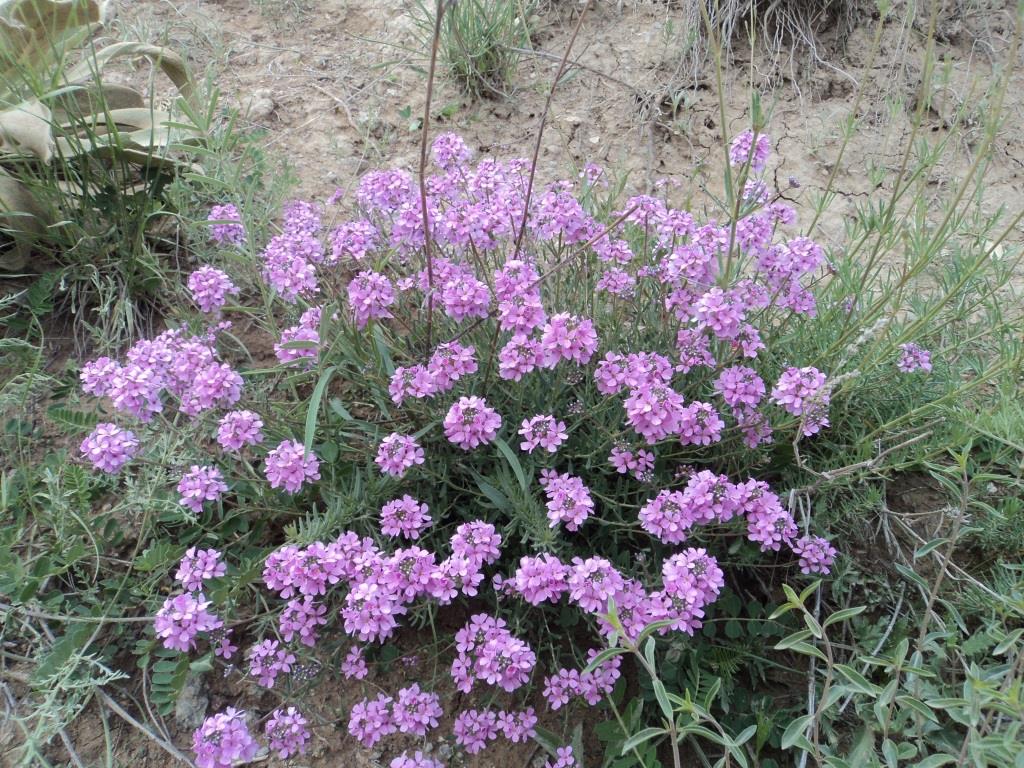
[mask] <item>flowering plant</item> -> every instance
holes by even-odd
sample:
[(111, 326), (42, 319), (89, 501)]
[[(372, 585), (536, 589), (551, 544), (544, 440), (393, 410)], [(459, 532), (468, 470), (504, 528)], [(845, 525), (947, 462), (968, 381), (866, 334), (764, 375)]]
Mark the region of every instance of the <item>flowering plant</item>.
[[(232, 543), (250, 535), (235, 524), (219, 550), (189, 548), (176, 573), (182, 589), (159, 608), (155, 629), (163, 647), (189, 654), (202, 644), (263, 688), (322, 667), (322, 638), (344, 636), (342, 673), (357, 681), (367, 676), (366, 656), (404, 625), (432, 622), (439, 612), (466, 613), (449, 659), (452, 682), (462, 692), (485, 689), (504, 700), (504, 710), (465, 709), (454, 719), (453, 739), (470, 754), (500, 735), (515, 743), (536, 734), (535, 689), (550, 711), (580, 699), (592, 706), (613, 692), (622, 660), (597, 653), (610, 639), (696, 633), (737, 569), (767, 563), (807, 574), (828, 574), (838, 554), (805, 510), (799, 516), (771, 485), (771, 462), (786, 459), (828, 430), (837, 383), (854, 372), (823, 370), (775, 341), (793, 324), (813, 321), (818, 308), (814, 284), (830, 266), (823, 247), (795, 232), (795, 212), (764, 180), (749, 178), (721, 223), (671, 206), (661, 197), (638, 195), (616, 207), (598, 169), (535, 191), (528, 161), (485, 158), (474, 165), (465, 142), (449, 133), (433, 144), (438, 172), (421, 180), (399, 170), (371, 171), (358, 182), (352, 219), (338, 223), (335, 209), (297, 201), (284, 209), (280, 231), (263, 246), (258, 269), (233, 274), (205, 265), (188, 282), (198, 312), (186, 324), (134, 345), (121, 362), (102, 357), (83, 366), (82, 389), (107, 401), (125, 426), (104, 422), (82, 444), (82, 458), (104, 473), (145, 473), (148, 446), (165, 446), (164, 434), (182, 438), (173, 452), (180, 520), (190, 523), (245, 518), (264, 548), (260, 583), (242, 582), (214, 603), (209, 583), (240, 578)], [(383, 739), (422, 737), (444, 716), (437, 694), (417, 685), (367, 698), (351, 709), (348, 731), (369, 748)], [(210, 766), (250, 750), (239, 713), (215, 716), (195, 737)], [(254, 360), (231, 332), (252, 280), (265, 310), (250, 309), (273, 336), (274, 361)], [(292, 706), (276, 711), (265, 727), (272, 747), (283, 755), (303, 751), (313, 720)], [(211, 237), (226, 250), (248, 247), (243, 211), (225, 204), (211, 214)], [(739, 138), (730, 152), (741, 180), (766, 166), (770, 144), (752, 133)], [(254, 619), (241, 595), (259, 590), (275, 618), (240, 636), (232, 628)], [(567, 609), (586, 622), (589, 645), (545, 631)], [(926, 351), (915, 347), (890, 364), (902, 371), (926, 370)], [(232, 728), (231, 755), (211, 755), (211, 735)], [(435, 765), (434, 758), (408, 751), (394, 765)], [(553, 752), (552, 765), (576, 764), (568, 747)]]

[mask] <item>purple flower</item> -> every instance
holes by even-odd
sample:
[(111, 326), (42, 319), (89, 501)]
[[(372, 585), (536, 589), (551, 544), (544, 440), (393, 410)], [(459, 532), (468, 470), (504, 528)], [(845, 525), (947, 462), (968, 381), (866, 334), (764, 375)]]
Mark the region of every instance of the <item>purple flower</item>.
[(734, 409), (746, 407), (755, 408), (759, 405), (766, 392), (765, 384), (755, 370), (745, 366), (733, 366), (722, 371), (715, 383), (715, 389), (720, 394), (727, 405)]
[(556, 602), (568, 589), (567, 581), (569, 568), (553, 555), (545, 553), (534, 557), (525, 556), (521, 558), (519, 566), (511, 579), (505, 583), (532, 605), (539, 605), (544, 601)]
[(260, 685), (267, 688), (272, 688), (278, 676), (283, 673), (290, 674), (296, 661), (295, 656), (286, 650), (281, 648), (279, 642), (275, 640), (265, 640), (250, 648), (247, 657), (249, 661), (249, 674), (256, 678)]
[(420, 750), (414, 753), (404, 752), (400, 755), (394, 758), (389, 764), (389, 768), (444, 768), (442, 763), (425, 755)]
[(349, 283), (348, 290), (349, 303), (358, 329), (364, 329), (370, 319), (389, 318), (393, 316), (388, 309), (394, 302), (394, 292), (390, 279), (379, 273), (367, 270), (361, 272)]
[(743, 166), (749, 162), (751, 170), (755, 173), (759, 173), (764, 170), (769, 155), (771, 151), (771, 145), (769, 137), (761, 132), (757, 134), (756, 139), (753, 131), (747, 130), (736, 136), (731, 144), (729, 152), (730, 163), (734, 166)]
[(247, 729), (244, 712), (229, 707), (224, 712), (216, 714), (206, 719), (193, 735), (193, 748), (198, 768), (229, 768), (239, 763), (247, 763), (256, 756), (259, 746)]
[(598, 338), (592, 321), (565, 313), (553, 315), (543, 329), (540, 341), (540, 356), (544, 367), (552, 368), (561, 360), (573, 361), (580, 365), (587, 364), (597, 350)]
[(402, 536), (414, 540), (418, 539), (423, 530), (432, 523), (427, 504), (419, 502), (407, 494), (400, 499), (395, 499), (385, 504), (381, 510), (381, 532), (389, 536)]
[(791, 366), (780, 377), (771, 394), (771, 400), (792, 415), (803, 417), (801, 422), (803, 435), (808, 436), (815, 434), (823, 427), (829, 426), (828, 414), (829, 394), (825, 374), (813, 367), (796, 368)]
[(123, 430), (113, 423), (100, 422), (83, 441), (80, 446), (81, 455), (96, 468), (108, 474), (115, 474), (138, 453), (140, 442), (131, 430)]
[(521, 450), (532, 453), (535, 448), (541, 447), (552, 453), (556, 452), (558, 448), (567, 438), (566, 426), (564, 422), (560, 421), (549, 415), (538, 415), (523, 421), (519, 433), (524, 439), (520, 446)]
[(907, 373), (911, 373), (918, 370), (922, 370), (929, 373), (932, 370), (931, 353), (913, 342), (899, 345), (900, 355), (897, 365), (900, 372)]
[(218, 312), (226, 303), (228, 295), (238, 295), (239, 289), (223, 271), (206, 265), (191, 273), (188, 279), (188, 287), (195, 302), (202, 312), (209, 314)]
[(208, 216), (210, 224), (210, 236), (213, 241), (221, 245), (231, 245), (240, 247), (246, 243), (246, 232), (241, 220), (240, 214), (236, 206), (231, 204), (213, 206)]
[(680, 442), (684, 445), (700, 445), (708, 446), (721, 440), (721, 432), (725, 425), (716, 410), (709, 403), (694, 402), (682, 409), (680, 414), (679, 433)]
[(560, 522), (565, 524), (567, 530), (575, 532), (594, 510), (594, 503), (589, 490), (583, 482), (581, 478), (567, 474), (554, 474), (542, 481), (547, 499), (547, 516), (551, 527), (557, 526)]
[(280, 626), (281, 634), (285, 642), (291, 642), (293, 638), (297, 636), (302, 644), (312, 648), (315, 644), (317, 637), (317, 627), (327, 624), (326, 614), (327, 610), (326, 606), (315, 602), (313, 598), (307, 595), (301, 601), (294, 599), (289, 601), (280, 616)]
[(337, 262), (346, 258), (360, 262), (379, 245), (379, 232), (369, 221), (360, 220), (342, 224), (336, 227), (331, 234), (331, 262)]
[(572, 746), (558, 747), (556, 753), (555, 760), (546, 762), (544, 768), (575, 768), (577, 765)]
[(431, 149), (434, 162), (442, 169), (446, 171), (465, 167), (472, 157), (472, 151), (461, 137), (453, 133), (445, 133), (439, 135), (432, 143)]
[(206, 610), (212, 603), (201, 593), (194, 594), (186, 593), (166, 600), (154, 618), (154, 629), (157, 637), (162, 639), (165, 648), (187, 652), (195, 648), (198, 634), (216, 629), (223, 625), (220, 619)]
[(450, 342), (439, 345), (430, 358), (426, 369), (437, 392), (445, 392), (452, 388), (455, 382), (466, 376), (476, 373), (478, 369), (475, 350), (472, 346), (464, 346), (456, 342)]
[(312, 451), (307, 452), (301, 442), (285, 440), (269, 453), (266, 459), (265, 473), (272, 488), (282, 488), (289, 494), (296, 494), (306, 482), (320, 479), (318, 459)]
[(591, 613), (603, 612), (608, 609), (608, 600), (624, 587), (624, 578), (605, 558), (593, 557), (584, 560), (576, 556), (572, 562), (571, 572), (568, 581), (570, 600), (576, 603), (584, 610)]
[(444, 420), (445, 433), (449, 441), (467, 451), (494, 440), (502, 423), (501, 417), (496, 411), (489, 407), (483, 399), (475, 396), (461, 398), (451, 406)]
[(417, 736), (425, 736), (428, 731), (438, 726), (438, 718), (443, 715), (439, 697), (434, 693), (421, 691), (418, 684), (414, 684), (398, 691), (393, 707), (393, 720), (399, 731)]
[(830, 572), (830, 567), (834, 562), (837, 551), (826, 538), (815, 536), (804, 536), (796, 541), (793, 547), (793, 552), (798, 556), (801, 572), (805, 574), (816, 573), (826, 575)]
[(393, 433), (384, 438), (379, 447), (375, 461), (383, 472), (399, 478), (403, 477), (408, 469), (416, 465), (423, 464), (425, 460), (423, 449), (419, 445), (414, 438), (397, 433)]
[(189, 470), (182, 477), (177, 486), (177, 490), (180, 495), (179, 503), (197, 514), (201, 513), (205, 501), (217, 501), (229, 488), (224, 482), (219, 469), (215, 467), (192, 465)]
[(639, 520), (644, 529), (666, 544), (677, 544), (686, 540), (689, 531), (697, 521), (689, 509), (683, 493), (678, 491), (663, 490), (653, 499), (649, 500), (639, 512)]
[(218, 427), (217, 440), (221, 447), (229, 451), (238, 451), (244, 446), (257, 445), (263, 441), (262, 427), (264, 422), (256, 413), (246, 410), (228, 412), (219, 420)]
[(398, 730), (392, 714), (393, 699), (389, 696), (380, 693), (374, 700), (366, 699), (352, 706), (348, 727), (349, 733), (353, 736), (366, 748), (371, 748), (384, 737), (393, 734)]
[(84, 365), (80, 373), (80, 378), (83, 392), (99, 397), (103, 397), (110, 391), (115, 374), (121, 368), (117, 362), (108, 357), (101, 357)]
[(311, 736), (305, 717), (291, 705), (286, 709), (275, 709), (266, 723), (264, 732), (269, 742), (270, 749), (278, 752), (278, 757), (283, 760), (295, 754), (305, 754), (307, 745)]
[(360, 647), (354, 644), (350, 648), (341, 666), (342, 673), (348, 679), (364, 679), (368, 673), (368, 669)]
[(470, 754), (476, 754), (483, 750), (489, 742), (497, 738), (499, 728), (496, 715), (491, 711), (463, 710), (456, 717), (453, 729), (456, 741), (461, 746)]
[(221, 552), (215, 549), (198, 550), (195, 546), (186, 551), (180, 562), (175, 578), (188, 592), (196, 592), (202, 590), (205, 581), (225, 575), (226, 571), (226, 565), (223, 561)]

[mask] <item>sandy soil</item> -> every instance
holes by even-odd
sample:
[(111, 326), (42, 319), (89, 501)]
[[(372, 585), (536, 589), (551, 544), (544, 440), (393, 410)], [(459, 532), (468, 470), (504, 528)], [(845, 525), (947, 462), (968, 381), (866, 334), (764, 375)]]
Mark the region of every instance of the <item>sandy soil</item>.
[[(229, 104), (248, 110), (245, 125), (265, 131), (264, 148), (287, 156), (298, 174), (301, 194), (324, 199), (337, 189), (352, 189), (362, 171), (384, 164), (416, 169), (419, 136), (415, 122), (423, 107), (425, 57), (406, 4), (395, 0), (137, 0), (120, 13), (121, 34), (167, 43), (190, 56), (197, 71), (212, 74)], [(668, 178), (682, 204), (704, 179), (721, 179), (723, 130), (713, 70), (696, 73), (679, 63), (684, 33), (675, 3), (631, 1), (599, 4), (588, 13), (573, 55), (574, 67), (555, 95), (539, 159), (542, 179), (557, 178), (591, 161), (628, 174), (627, 188), (643, 191)], [(768, 129), (777, 151), (771, 169), (783, 188), (791, 175), (801, 183), (789, 193), (804, 217), (827, 184), (842, 143), (841, 125), (852, 115), (869, 129), (854, 135), (835, 174), (837, 195), (817, 234), (828, 246), (838, 246), (846, 220), (870, 197), (887, 195), (891, 181), (873, 181), (871, 168), (898, 169), (921, 82), (925, 18), (909, 24), (887, 23), (881, 30), (879, 56), (868, 60), (877, 22), (865, 14), (843, 42), (825, 35), (819, 48), (828, 61), (794, 78), (771, 78), (770, 62), (737, 49), (724, 81), (725, 129), (730, 136), (750, 126), (748, 87), (754, 81), (771, 116)], [(473, 102), (441, 77), (434, 102), (439, 113), (434, 130), (460, 131), (480, 154), (530, 155), (549, 85), (577, 17), (580, 3), (549, 0), (535, 18), (534, 53), (522, 56), (513, 98)], [(958, 119), (964, 134), (930, 183), (938, 195), (970, 167), (986, 107), (980, 96), (1009, 46), (1011, 13), (996, 4), (964, 21), (955, 10), (940, 13), (938, 53), (947, 69), (926, 116), (927, 139), (938, 140)], [(339, 723), (319, 728), (312, 753), (294, 766), (386, 766), (400, 742), (370, 755), (345, 734), (343, 716), (363, 691), (342, 683), (318, 690), (320, 714)], [(1011, 84), (1007, 126), (996, 138), (997, 162), (985, 173), (985, 208), (1024, 206), (1024, 151), (1019, 128), (1024, 99), (1020, 72)], [(121, 765), (170, 766), (167, 756), (118, 721), (112, 733)], [(85, 717), (71, 732), (87, 765), (101, 762), (103, 741), (99, 722)], [(491, 752), (477, 766), (527, 766), (536, 756), (532, 745)], [(390, 673), (369, 681), (393, 691), (412, 670), (396, 664)], [(211, 709), (237, 703), (221, 680), (207, 693)], [(189, 732), (168, 719), (170, 734), (181, 749), (189, 746)], [(443, 696), (449, 710), (464, 705), (451, 690)], [(253, 699), (242, 704), (266, 711), (273, 701)], [(547, 724), (559, 730), (561, 716)], [(858, 82), (864, 95), (855, 103)]]

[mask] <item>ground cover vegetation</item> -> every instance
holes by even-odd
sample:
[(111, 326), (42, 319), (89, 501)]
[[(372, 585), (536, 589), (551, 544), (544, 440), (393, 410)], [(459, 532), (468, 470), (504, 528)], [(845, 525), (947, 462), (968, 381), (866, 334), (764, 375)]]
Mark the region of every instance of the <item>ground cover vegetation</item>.
[[(167, 146), (192, 158), (159, 165), (160, 182), (122, 209), (93, 197), (88, 209), (134, 229), (91, 268), (112, 293), (80, 293), (89, 354), (53, 361), (45, 337), (61, 307), (35, 286), (80, 273), (50, 270), (4, 299), (3, 435), (0, 675), (18, 763), (87, 765), (69, 732), (77, 720), (99, 711), (105, 742), (96, 763), (123, 765), (109, 719), (121, 719), (176, 761), (207, 767), (304, 756), (326, 732), (343, 731), (378, 763), (397, 768), (500, 764), (496, 749), (549, 766), (1020, 766), (1024, 617), (1021, 382), (1020, 211), (991, 207), (984, 184), (1018, 47), (985, 92), (986, 114), (969, 169), (936, 195), (930, 178), (960, 134), (920, 131), (937, 62), (926, 59), (915, 123), (888, 195), (865, 198), (836, 248), (816, 237), (835, 194), (772, 174), (771, 110), (752, 92), (748, 128), (721, 141), (723, 174), (683, 201), (668, 183), (640, 193), (613, 168), (589, 164), (542, 179), (536, 159), (477, 153), (455, 132), (433, 129), (432, 87), (447, 76), (474, 98), (511, 98), (532, 10), (516, 3), (440, 3), (412, 11), (423, 34), (425, 101), (418, 168), (375, 167), (328, 200), (293, 199), (287, 181), (206, 88), (188, 91), (189, 136)], [(202, 714), (183, 740), (163, 723), (191, 688), (207, 681), (231, 704)], [(79, 199), (56, 179), (81, 162), (36, 157), (29, 166), (54, 199)], [(719, 15), (703, 12), (703, 38), (718, 75), (729, 64)], [(125, 270), (145, 261), (159, 303), (140, 304)], [(68, 253), (32, 239), (9, 227), (11, 248)], [(329, 705), (323, 691), (339, 686), (349, 693), (344, 709)], [(92, 169), (116, 186), (124, 168), (117, 162)], [(839, 127), (846, 139), (872, 128), (853, 119)], [(110, 307), (131, 306), (132, 321), (112, 324)], [(571, 43), (548, 87), (558, 89), (571, 54)], [(399, 658), (415, 670), (402, 680), (388, 673)], [(66, 229), (87, 226), (65, 202)]]

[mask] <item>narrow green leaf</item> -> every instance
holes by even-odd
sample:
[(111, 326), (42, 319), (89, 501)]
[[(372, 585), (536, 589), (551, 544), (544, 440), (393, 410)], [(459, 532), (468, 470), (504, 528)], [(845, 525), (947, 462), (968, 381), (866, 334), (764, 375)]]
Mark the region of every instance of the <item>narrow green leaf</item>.
[(328, 385), (336, 370), (336, 366), (330, 366), (322, 372), (312, 393), (306, 415), (304, 437), (304, 453), (311, 453), (321, 402)]
[(948, 539), (944, 538), (937, 538), (930, 541), (918, 548), (914, 552), (914, 559), (917, 560), (924, 557), (943, 544), (948, 542)]
[(938, 718), (929, 706), (912, 696), (908, 695), (898, 695), (896, 698), (896, 703), (914, 710), (920, 715), (934, 723), (938, 724)]
[(828, 627), (833, 624), (847, 620), (862, 613), (866, 610), (866, 606), (858, 606), (836, 611), (827, 617), (822, 624), (823, 627)]
[(516, 477), (524, 494), (528, 494), (528, 483), (522, 466), (518, 458), (505, 441), (499, 437), (494, 440), (495, 445), (502, 454), (510, 466)]
[(623, 744), (620, 755), (624, 755), (644, 743), (652, 739), (665, 735), (667, 732), (662, 728), (648, 727), (628, 738)]
[(813, 714), (806, 714), (791, 721), (784, 731), (781, 740), (781, 745), (782, 749), (789, 749), (796, 743), (798, 738), (802, 737), (813, 717)]
[(877, 697), (881, 691), (879, 687), (871, 683), (860, 673), (848, 665), (840, 664), (836, 664), (834, 669), (838, 672), (850, 683), (850, 685), (860, 692), (873, 697)]

